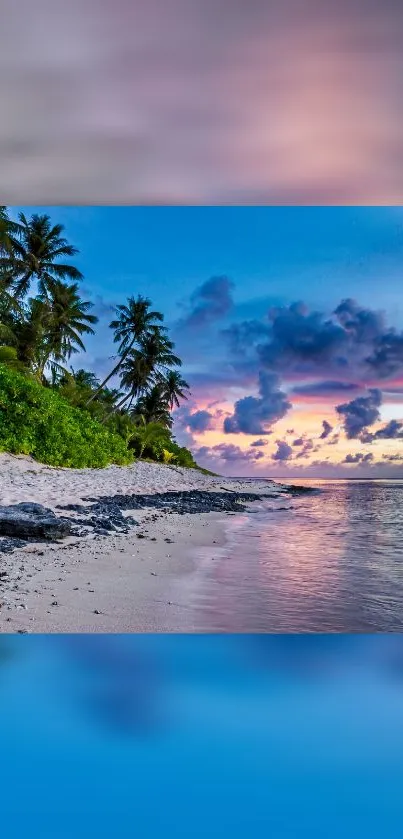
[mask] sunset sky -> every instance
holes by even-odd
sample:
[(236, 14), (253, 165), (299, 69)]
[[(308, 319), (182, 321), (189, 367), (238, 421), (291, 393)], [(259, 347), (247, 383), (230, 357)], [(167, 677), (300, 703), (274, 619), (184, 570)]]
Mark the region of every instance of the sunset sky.
[(88, 341), (86, 358), (74, 357), (74, 366), (92, 366), (100, 376), (109, 371), (114, 350), (108, 325), (115, 305), (130, 295), (145, 294), (162, 310), (184, 363), (183, 372), (191, 386), (192, 397), (175, 415), (175, 432), (179, 441), (191, 447), (200, 463), (218, 472), (232, 475), (361, 476), (403, 476), (403, 208), (249, 207), (132, 208), (90, 207), (18, 207), (13, 210), (49, 212), (53, 220), (65, 223), (67, 236), (81, 251), (75, 262), (85, 275), (83, 294), (93, 301), (100, 320), (96, 337)]

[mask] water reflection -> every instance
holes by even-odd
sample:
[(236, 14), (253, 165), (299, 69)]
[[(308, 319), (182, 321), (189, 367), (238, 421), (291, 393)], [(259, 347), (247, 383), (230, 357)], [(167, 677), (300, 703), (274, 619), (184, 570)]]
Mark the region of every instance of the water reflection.
[(403, 630), (403, 507), (401, 503), (403, 482), (318, 482), (320, 493), (294, 498), (291, 508), (285, 511), (271, 501), (269, 510), (260, 509), (254, 516), (240, 518), (228, 527), (228, 545), (213, 562), (204, 561), (192, 602), (200, 630), (247, 632), (339, 632), (398, 631)]

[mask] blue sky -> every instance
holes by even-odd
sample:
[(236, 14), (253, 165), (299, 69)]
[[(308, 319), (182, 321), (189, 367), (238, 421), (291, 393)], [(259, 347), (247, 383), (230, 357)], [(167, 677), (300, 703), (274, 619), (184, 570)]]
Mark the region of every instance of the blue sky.
[(81, 251), (77, 261), (91, 289), (111, 300), (132, 293), (149, 293), (169, 318), (176, 316), (178, 302), (211, 276), (226, 274), (236, 282), (236, 302), (248, 315), (258, 311), (261, 301), (283, 302), (302, 298), (312, 307), (334, 305), (342, 297), (351, 296), (386, 310), (389, 316), (399, 322), (400, 310), (396, 291), (402, 274), (403, 256), (403, 209), (397, 207), (116, 207), (21, 207), (24, 212), (46, 212), (65, 223), (69, 237)]
[[(85, 361), (100, 374), (108, 371), (113, 348), (108, 328), (113, 306), (130, 295), (146, 294), (165, 315), (184, 363), (184, 371), (192, 386), (192, 401), (176, 416), (175, 429), (179, 439), (191, 446), (205, 464), (237, 474), (272, 472), (285, 469), (300, 474), (337, 473), (377, 474), (399, 470), (400, 428), (393, 435), (370, 439), (386, 422), (402, 419), (403, 367), (391, 330), (399, 336), (403, 327), (402, 284), (403, 246), (403, 209), (394, 207), (36, 207), (16, 207), (13, 212), (48, 212), (53, 220), (65, 224), (67, 238), (80, 249), (75, 262), (84, 274), (83, 294), (94, 301), (100, 320), (96, 337), (88, 341)], [(347, 404), (346, 387), (351, 398), (368, 400), (350, 410), (372, 409), (371, 431), (367, 425), (358, 428), (359, 437), (346, 437), (345, 412), (337, 412), (338, 404)], [(332, 338), (325, 323), (344, 299), (355, 300), (354, 318), (361, 324), (375, 318), (371, 334), (352, 333), (345, 314), (337, 315), (337, 330)], [(333, 426), (338, 439), (324, 452), (330, 441), (319, 443), (323, 419)], [(292, 346), (299, 329), (304, 342), (320, 341), (307, 360), (305, 345)], [(338, 355), (330, 355), (326, 342), (346, 338)], [(292, 442), (304, 435), (304, 454), (297, 458)], [(377, 353), (377, 371), (369, 370), (366, 359)], [(387, 341), (388, 369), (379, 361)], [(256, 401), (242, 403), (232, 422), (235, 402), (248, 398)], [(299, 300), (305, 305), (302, 315), (291, 308)], [(370, 390), (382, 392), (372, 407)], [(251, 446), (262, 434), (266, 446)], [(199, 411), (208, 412), (210, 419), (195, 416)], [(247, 427), (259, 429), (254, 439)], [(75, 357), (75, 367), (84, 360)]]

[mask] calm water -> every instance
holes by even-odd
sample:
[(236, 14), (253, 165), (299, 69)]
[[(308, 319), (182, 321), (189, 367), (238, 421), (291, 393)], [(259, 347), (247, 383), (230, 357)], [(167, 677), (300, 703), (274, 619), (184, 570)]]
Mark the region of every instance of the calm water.
[(295, 481), (317, 488), (317, 492), (289, 500), (267, 501), (253, 513), (229, 519), (229, 540), (226, 548), (200, 557), (201, 568), (193, 602), (200, 630), (243, 632), (403, 632), (403, 481)]

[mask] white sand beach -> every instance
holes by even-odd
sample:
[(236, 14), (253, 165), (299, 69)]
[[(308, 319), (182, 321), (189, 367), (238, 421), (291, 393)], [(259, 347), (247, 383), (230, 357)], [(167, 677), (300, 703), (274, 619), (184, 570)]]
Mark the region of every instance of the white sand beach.
[[(132, 511), (138, 525), (125, 534), (113, 533), (106, 535), (70, 536), (55, 543), (31, 541), (9, 553), (0, 553), (0, 631), (5, 632), (174, 632), (199, 630), (186, 600), (184, 580), (190, 581), (196, 570), (197, 549), (216, 545), (218, 551), (225, 539), (225, 519), (228, 512), (179, 513), (151, 508)], [(141, 461), (127, 467), (114, 466), (97, 470), (57, 469), (40, 464), (27, 457), (0, 454), (0, 505), (9, 505), (28, 501), (43, 505), (59, 515), (61, 505), (90, 504), (83, 499), (174, 492), (198, 490), (211, 493), (251, 492), (249, 481), (209, 476), (197, 471)], [(280, 495), (285, 488), (268, 481), (259, 483), (259, 494)]]

